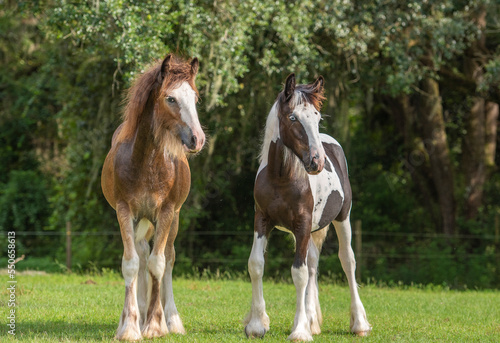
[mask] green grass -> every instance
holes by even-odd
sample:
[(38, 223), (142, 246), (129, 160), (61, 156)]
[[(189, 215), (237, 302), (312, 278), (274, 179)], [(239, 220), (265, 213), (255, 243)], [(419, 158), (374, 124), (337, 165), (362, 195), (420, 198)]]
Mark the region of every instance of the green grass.
[[(405, 289), (373, 286), (364, 286), (359, 290), (374, 332), (364, 339), (349, 334), (349, 291), (347, 287), (320, 282), (320, 296), (324, 317), (321, 334), (313, 338), (317, 342), (500, 342), (500, 291), (452, 291), (440, 289), (410, 287)], [(7, 315), (7, 275), (0, 275), (3, 285), (0, 294), (1, 324), (0, 341), (53, 342), (102, 342), (112, 341), (116, 330), (124, 299), (124, 286), (120, 275), (111, 273), (100, 276), (54, 274), (32, 275), (24, 274), (17, 275), (17, 323), (15, 339), (7, 334), (7, 327), (4, 323)], [(247, 342), (241, 321), (249, 309), (251, 298), (251, 287), (249, 282), (244, 280), (200, 280), (178, 279), (173, 281), (176, 303), (187, 331), (186, 335), (170, 335), (162, 339), (149, 340), (155, 342)], [(271, 320), (270, 330), (262, 342), (283, 342), (288, 335), (294, 318), (295, 300), (295, 290), (292, 284), (264, 282), (264, 290), (268, 313)]]

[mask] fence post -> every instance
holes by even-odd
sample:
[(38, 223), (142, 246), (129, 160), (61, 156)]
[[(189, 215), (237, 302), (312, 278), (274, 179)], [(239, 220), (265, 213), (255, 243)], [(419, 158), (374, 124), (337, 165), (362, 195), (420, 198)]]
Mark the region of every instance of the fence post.
[(359, 281), (361, 277), (361, 272), (363, 263), (362, 256), (362, 221), (360, 220), (355, 220), (354, 223), (354, 229), (355, 247), (354, 245), (355, 251), (355, 257), (357, 262), (356, 265), (356, 279)]
[(494, 240), (495, 244), (498, 244), (500, 240), (500, 210), (497, 210), (496, 214), (495, 215), (495, 236)]
[(68, 221), (66, 223), (66, 266), (68, 271), (71, 271), (71, 227), (71, 223), (72, 222)]

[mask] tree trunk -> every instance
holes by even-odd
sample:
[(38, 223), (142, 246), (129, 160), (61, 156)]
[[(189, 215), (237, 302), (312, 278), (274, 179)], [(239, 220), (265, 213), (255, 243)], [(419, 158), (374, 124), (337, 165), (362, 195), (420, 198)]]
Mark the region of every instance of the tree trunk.
[(474, 103), (469, 113), (469, 119), (466, 128), (467, 132), (464, 138), (464, 142), (462, 150), (463, 156), (463, 169), (465, 178), (466, 186), (465, 214), (467, 219), (472, 219), (476, 217), (483, 198), (483, 189), (486, 178), (485, 155), (485, 103), (484, 98), (476, 97), (473, 99)]
[[(465, 180), (466, 193), (465, 210), (466, 219), (472, 219), (476, 217), (483, 202), (483, 191), (488, 173), (487, 164), (494, 166), (494, 150), (496, 146), (496, 142), (491, 143), (491, 139), (496, 139), (496, 125), (498, 114), (498, 106), (494, 103), (487, 103), (483, 96), (475, 93), (472, 100), (473, 102), (466, 125), (466, 134), (464, 138), (462, 151), (463, 169)], [(476, 14), (474, 21), (479, 29), (483, 32), (476, 42), (468, 49), (465, 55), (465, 65), (464, 63), (465, 76), (469, 79), (477, 86), (482, 82), (484, 75), (483, 67), (487, 62), (487, 49), (485, 43), (486, 11), (483, 5)]]
[(399, 156), (400, 164), (401, 168), (408, 172), (419, 195), (420, 202), (429, 214), (431, 222), (436, 223), (440, 223), (440, 214), (436, 207), (438, 201), (432, 191), (433, 187), (432, 176), (428, 166), (425, 162), (426, 158), (422, 157), (422, 153), (426, 156), (422, 142), (422, 138), (416, 136), (415, 123), (415, 109), (410, 103), (410, 95), (402, 94), (397, 97), (384, 96), (382, 101), (387, 110), (391, 115), (396, 127), (404, 139), (405, 153), (404, 155)]
[(499, 110), (499, 104), (492, 102), (487, 102), (486, 106), (485, 135), (485, 161), (486, 167), (490, 170), (495, 169), (495, 157), (497, 137), (498, 124)]
[(440, 207), (442, 223), (442, 231), (447, 235), (452, 235), (455, 231), (455, 206), (453, 175), (451, 160), (447, 140), (447, 134), (446, 134), (438, 82), (428, 78), (422, 81), (422, 94), (418, 97), (420, 98), (417, 116), (417, 120), (421, 126), (422, 130), (422, 136), (427, 153), (428, 153), (432, 176), (434, 186), (436, 190)]

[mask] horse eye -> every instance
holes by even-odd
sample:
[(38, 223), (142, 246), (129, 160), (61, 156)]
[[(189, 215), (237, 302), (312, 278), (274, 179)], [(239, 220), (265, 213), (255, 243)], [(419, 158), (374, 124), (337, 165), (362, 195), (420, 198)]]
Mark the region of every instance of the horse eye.
[(166, 99), (167, 102), (171, 104), (174, 104), (176, 102), (175, 98), (174, 98), (170, 96), (169, 95)]
[(289, 117), (290, 121), (293, 121), (291, 122), (296, 121), (296, 117), (294, 115), (290, 115)]

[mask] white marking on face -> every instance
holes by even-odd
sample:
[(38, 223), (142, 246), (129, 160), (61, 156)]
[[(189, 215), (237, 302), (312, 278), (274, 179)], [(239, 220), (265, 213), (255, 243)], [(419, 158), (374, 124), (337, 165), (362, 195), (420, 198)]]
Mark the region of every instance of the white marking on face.
[(180, 107), (181, 119), (192, 131), (194, 136), (201, 137), (205, 137), (200, 124), (196, 107), (196, 93), (191, 87), (188, 82), (183, 82), (179, 87), (173, 90), (168, 94), (173, 97), (174, 97), (179, 107)]
[(318, 149), (322, 149), (322, 146), (319, 133), (319, 122), (321, 118), (319, 112), (315, 109), (313, 105), (303, 102), (295, 107), (293, 114), (298, 120), (302, 125), (307, 134), (310, 147), (317, 147)]

